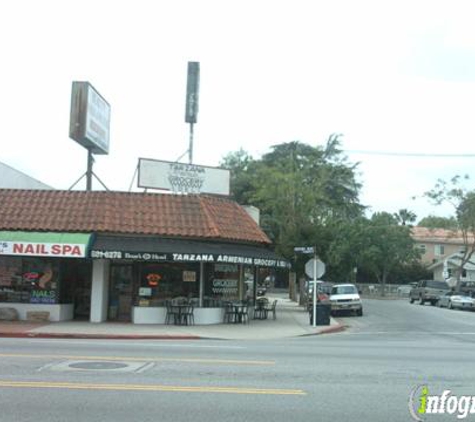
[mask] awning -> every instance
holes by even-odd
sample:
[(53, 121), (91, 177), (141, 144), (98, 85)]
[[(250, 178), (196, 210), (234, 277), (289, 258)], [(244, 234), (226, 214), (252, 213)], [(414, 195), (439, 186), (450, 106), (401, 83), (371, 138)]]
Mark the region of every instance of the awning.
[(223, 263), (253, 265), (266, 267), (289, 268), (289, 263), (278, 256), (272, 251), (264, 247), (230, 243), (195, 241), (180, 239), (167, 239), (155, 237), (106, 236), (98, 234), (95, 239), (91, 251), (91, 258), (140, 260), (147, 261), (197, 262)]
[(91, 240), (92, 234), (88, 233), (72, 233), (50, 232), (3, 231), (0, 231), (0, 255), (19, 256), (46, 257), (54, 257), (85, 258), (88, 254), (88, 247)]

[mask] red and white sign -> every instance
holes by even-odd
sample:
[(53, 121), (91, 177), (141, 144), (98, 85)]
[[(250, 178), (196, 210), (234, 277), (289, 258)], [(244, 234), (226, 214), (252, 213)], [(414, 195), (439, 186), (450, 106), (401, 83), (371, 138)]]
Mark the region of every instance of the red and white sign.
[(86, 246), (83, 244), (71, 244), (39, 243), (21, 242), (5, 241), (0, 241), (0, 255), (32, 256), (53, 257), (59, 257), (82, 258), (86, 257)]

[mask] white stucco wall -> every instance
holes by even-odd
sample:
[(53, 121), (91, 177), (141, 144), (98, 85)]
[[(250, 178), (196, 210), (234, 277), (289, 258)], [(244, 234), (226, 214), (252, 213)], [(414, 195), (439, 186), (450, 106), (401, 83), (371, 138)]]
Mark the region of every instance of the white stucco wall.
[(110, 261), (108, 260), (101, 259), (93, 261), (92, 281), (91, 292), (91, 303), (90, 322), (103, 322), (107, 320), (107, 311), (108, 299), (109, 281)]
[(49, 190), (53, 188), (11, 167), (5, 164), (0, 162), (0, 188), (5, 189), (30, 189)]

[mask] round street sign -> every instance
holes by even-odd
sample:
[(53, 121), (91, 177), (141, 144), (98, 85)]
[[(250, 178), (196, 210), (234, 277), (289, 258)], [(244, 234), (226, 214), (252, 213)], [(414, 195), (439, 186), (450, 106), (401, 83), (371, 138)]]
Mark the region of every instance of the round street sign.
[[(325, 272), (325, 264), (319, 259), (317, 259), (313, 258), (308, 261), (307, 262), (305, 266), (305, 271), (307, 275), (308, 276), (313, 279), (319, 279)], [(316, 266), (316, 277), (314, 273), (315, 267)], [(315, 261), (316, 261), (316, 265), (315, 265)]]

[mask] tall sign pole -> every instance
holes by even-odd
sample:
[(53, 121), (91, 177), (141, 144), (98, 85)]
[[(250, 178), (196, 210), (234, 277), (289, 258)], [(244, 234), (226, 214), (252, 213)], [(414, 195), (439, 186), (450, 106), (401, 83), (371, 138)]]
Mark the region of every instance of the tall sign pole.
[(312, 279), (311, 282), (313, 286), (313, 292), (312, 297), (313, 301), (312, 306), (312, 324), (315, 328), (317, 324), (317, 314), (318, 310), (317, 303), (317, 291), (318, 281), (321, 276), (325, 273), (325, 265), (317, 256), (316, 252), (317, 248), (316, 247), (300, 247), (294, 248), (294, 251), (309, 254), (313, 254), (313, 258), (307, 261), (305, 267), (305, 271), (307, 275)]
[(187, 85), (186, 101), (185, 122), (190, 124), (189, 147), (188, 154), (189, 152), (189, 164), (193, 164), (193, 147), (194, 125), (197, 121), (199, 98), (199, 90), (200, 68), (199, 62), (188, 62)]
[(86, 182), (86, 190), (91, 192), (92, 188), (93, 165), (94, 160), (93, 158), (93, 154), (90, 148), (87, 149), (88, 154), (87, 161)]
[(316, 327), (317, 315), (317, 263), (316, 246), (314, 249), (313, 267), (314, 265), (313, 273), (314, 275), (313, 284), (313, 327)]

